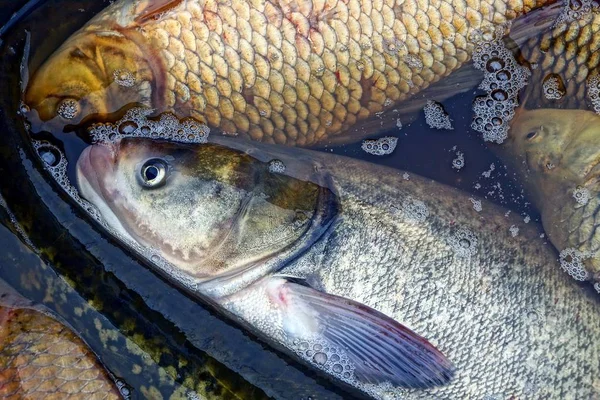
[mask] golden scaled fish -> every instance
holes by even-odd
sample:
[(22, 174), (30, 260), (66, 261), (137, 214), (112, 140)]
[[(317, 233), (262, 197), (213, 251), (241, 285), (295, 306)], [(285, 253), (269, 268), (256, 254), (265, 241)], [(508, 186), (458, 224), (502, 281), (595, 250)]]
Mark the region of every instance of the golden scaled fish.
[(116, 400), (122, 398), (114, 382), (86, 344), (69, 329), (55, 320), (36, 310), (24, 308), (12, 308), (0, 306), (0, 399), (27, 399), (32, 400), (41, 399), (81, 399)]
[(600, 206), (600, 116), (590, 111), (580, 110), (535, 109), (537, 110), (520, 110), (513, 121), (508, 139), (500, 147), (500, 153), (508, 163), (513, 165), (519, 173), (535, 204), (540, 211), (544, 228), (552, 242), (561, 253), (561, 265), (576, 279), (600, 282), (600, 230), (596, 230), (600, 223), (600, 216), (597, 211)]
[(557, 24), (554, 28), (537, 38), (528, 41), (519, 47), (520, 53), (519, 59), (531, 67), (531, 75), (525, 95), (529, 108), (543, 108), (590, 109), (600, 111), (599, 87), (600, 43), (600, 13), (597, 8), (592, 10), (588, 0), (587, 5), (574, 10), (566, 9), (564, 16), (568, 17), (571, 13), (578, 12), (576, 19)]
[[(553, 0), (434, 0), (428, 1), (406, 0), (255, 0), (149, 0), (143, 1), (121, 0), (108, 7), (66, 41), (32, 77), (24, 97), (25, 102), (36, 114), (44, 129), (58, 129), (78, 123), (87, 115), (112, 113), (133, 102), (164, 111), (174, 111), (183, 116), (190, 115), (224, 132), (281, 144), (309, 146), (332, 138), (356, 124), (413, 96), (467, 63), (473, 50), (473, 40), (493, 31), (496, 26), (516, 18), (532, 29), (520, 30), (528, 37), (538, 34), (544, 23), (552, 20), (563, 6), (551, 6), (527, 13)], [(462, 74), (444, 96), (476, 86), (480, 78), (477, 74)]]

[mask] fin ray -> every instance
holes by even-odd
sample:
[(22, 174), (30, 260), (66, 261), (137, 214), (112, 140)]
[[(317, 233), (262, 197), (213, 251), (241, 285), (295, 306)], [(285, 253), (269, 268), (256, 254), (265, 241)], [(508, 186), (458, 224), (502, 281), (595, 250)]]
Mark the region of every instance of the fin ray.
[(354, 371), (356, 378), (365, 383), (376, 384), (387, 381), (397, 386), (410, 387), (428, 387), (444, 384), (452, 377), (453, 367), (444, 355), (425, 339), (391, 318), (367, 306), (349, 299), (321, 292), (311, 288), (283, 280), (277, 295), (287, 299), (285, 319), (296, 319), (301, 311), (303, 318), (316, 319), (320, 337), (344, 350), (355, 367)]

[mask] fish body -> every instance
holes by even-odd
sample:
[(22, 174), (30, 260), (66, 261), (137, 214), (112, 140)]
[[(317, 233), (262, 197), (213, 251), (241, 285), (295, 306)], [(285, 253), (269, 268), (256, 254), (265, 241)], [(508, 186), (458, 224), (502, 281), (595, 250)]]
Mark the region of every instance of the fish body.
[[(582, 290), (559, 268), (553, 248), (543, 243), (538, 229), (505, 215), (505, 210), (484, 201), (480, 214), (471, 207), (469, 196), (449, 187), (411, 174), (408, 180), (399, 171), (343, 157), (217, 137), (202, 145), (179, 144), (127, 137), (107, 145), (95, 145), (84, 150), (77, 164), (78, 185), (83, 196), (97, 207), (112, 232), (145, 257), (175, 284), (209, 301), (266, 340), (323, 372), (376, 398), (456, 399), (495, 396), (502, 398), (593, 398), (599, 391), (600, 306), (596, 298)], [(511, 224), (520, 228), (515, 237)]]
[(10, 308), (2, 306), (0, 310), (0, 397), (7, 399), (118, 399), (122, 398), (115, 384), (88, 346), (68, 328), (52, 318), (34, 309), (20, 308)]
[(600, 180), (598, 163), (600, 159), (600, 148), (597, 143), (600, 132), (600, 116), (591, 111), (578, 110), (538, 109), (536, 110), (521, 110), (512, 122), (509, 138), (499, 149), (499, 154), (518, 171), (536, 206), (541, 212), (544, 228), (552, 242), (562, 254), (563, 266), (578, 280), (600, 281), (600, 237), (596, 229), (599, 223), (596, 212), (599, 206)]
[[(551, 1), (541, 0), (520, 0), (507, 2), (496, 0), (390, 1), (353, 0), (307, 1), (192, 0), (150, 1), (121, 0), (108, 7), (66, 41), (34, 75), (25, 94), (25, 101), (46, 130), (77, 124), (88, 116), (115, 112), (133, 103), (141, 104), (163, 111), (174, 111), (183, 116), (190, 115), (225, 132), (272, 143), (308, 146), (332, 139), (357, 123), (395, 106), (457, 70), (470, 60), (475, 38), (490, 35), (495, 28)], [(467, 74), (443, 93), (442, 98), (479, 84), (480, 75)], [(524, 23), (538, 30), (538, 19)]]
[[(584, 6), (577, 10), (566, 8), (564, 16), (566, 20), (544, 33), (539, 37), (528, 40), (519, 47), (519, 59), (530, 67), (531, 75), (526, 91), (527, 105), (530, 109), (541, 108), (588, 109), (600, 111), (600, 102), (597, 100), (600, 58), (600, 13), (597, 8), (589, 9), (591, 2), (584, 2)], [(569, 13), (577, 12), (578, 18), (568, 18)]]

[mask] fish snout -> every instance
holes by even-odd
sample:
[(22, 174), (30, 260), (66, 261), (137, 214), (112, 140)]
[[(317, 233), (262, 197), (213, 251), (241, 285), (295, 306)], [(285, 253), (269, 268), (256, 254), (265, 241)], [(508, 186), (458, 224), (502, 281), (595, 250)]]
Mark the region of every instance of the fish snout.
[(116, 161), (116, 157), (117, 145), (113, 144), (97, 144), (85, 148), (78, 159), (76, 168), (77, 176), (77, 181), (81, 194), (86, 198), (90, 199), (90, 190), (103, 197), (107, 195), (107, 188), (104, 183), (107, 176), (112, 176)]

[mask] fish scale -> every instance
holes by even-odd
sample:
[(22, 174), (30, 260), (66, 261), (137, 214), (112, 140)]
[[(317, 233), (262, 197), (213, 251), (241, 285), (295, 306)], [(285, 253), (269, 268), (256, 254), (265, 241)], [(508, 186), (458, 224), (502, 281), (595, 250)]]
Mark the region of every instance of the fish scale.
[[(600, 62), (600, 13), (596, 11), (588, 14), (583, 18), (561, 24), (539, 38), (533, 39), (520, 48), (522, 58), (533, 66), (528, 91), (527, 104), (528, 108), (542, 107), (567, 108), (577, 108), (584, 109), (588, 107), (594, 108), (588, 94), (590, 88), (589, 78), (599, 73), (598, 69)], [(550, 99), (546, 97), (542, 83), (551, 74), (557, 75), (564, 85), (565, 93), (560, 99)]]
[(116, 387), (94, 355), (78, 337), (66, 327), (37, 311), (26, 309), (8, 309), (0, 306), (1, 325), (0, 331), (0, 397), (7, 399), (17, 399), (25, 397), (29, 399), (121, 399)]
[[(385, 110), (389, 110), (458, 69), (468, 61), (473, 50), (472, 35), (478, 36), (531, 10), (551, 2), (546, 0), (518, 0), (507, 2), (500, 0), (346, 0), (310, 1), (189, 0), (168, 2), (122, 0), (107, 8), (83, 28), (83, 34), (108, 33), (134, 40), (154, 67), (153, 107), (161, 111), (175, 110), (184, 115), (191, 115), (227, 133), (244, 135), (253, 139), (282, 144), (308, 146), (336, 137), (360, 121), (364, 121)], [(45, 71), (38, 80), (34, 77), (27, 96), (29, 105), (35, 109), (40, 85), (50, 85), (55, 76), (44, 77)], [(42, 69), (52, 70), (53, 58)], [(165, 5), (157, 11), (151, 8), (157, 3)], [(78, 45), (75, 38), (69, 45)]]

